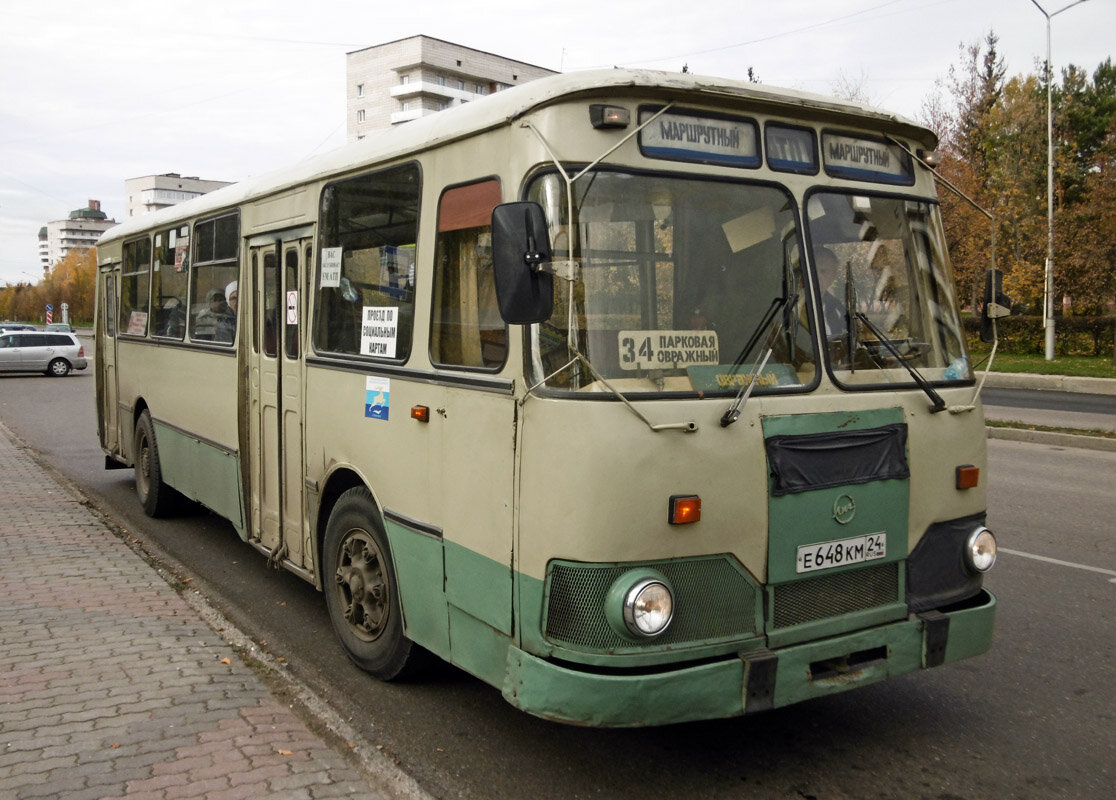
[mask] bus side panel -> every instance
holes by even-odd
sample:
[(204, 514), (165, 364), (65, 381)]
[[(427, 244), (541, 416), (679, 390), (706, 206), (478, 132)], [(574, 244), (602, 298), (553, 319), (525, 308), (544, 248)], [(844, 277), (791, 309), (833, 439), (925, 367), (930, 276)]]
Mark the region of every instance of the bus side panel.
[(511, 395), (465, 387), (416, 386), (418, 402), (433, 409), (428, 434), (436, 440), (440, 458), (429, 467), (439, 473), (442, 495), (439, 513), (431, 519), (444, 533), (445, 597), (449, 613), (451, 661), (497, 687), (502, 684), (506, 667), (506, 653), (513, 630), (512, 597), (512, 509), (515, 404)]
[(170, 485), (187, 497), (197, 501), (231, 522), (242, 539), (247, 540), (247, 532), (245, 528), (243, 498), (240, 489), (240, 466), (237, 454), (157, 421), (154, 423), (163, 477)]
[(134, 422), (139, 408), (146, 407), (156, 427), (156, 442), (160, 451), (160, 464), (164, 479), (174, 488), (230, 520), (241, 536), (245, 535), (238, 456), (236, 360), (232, 352), (209, 352), (172, 345), (160, 345), (119, 338), (117, 368), (120, 403), (121, 448), (131, 465), (133, 458)]
[[(512, 625), (511, 533), (514, 399), (508, 394), (456, 388), (398, 377), (385, 377), (390, 406), (378, 417), (364, 416), (368, 374), (349, 370), (313, 368), (307, 380), (306, 447), (307, 478), (325, 484), (341, 468), (359, 475), (384, 513), (398, 579), (405, 631), (412, 640), (498, 686), (501, 682)], [(418, 422), (407, 413), (415, 405), (430, 408), (429, 423)]]
[(443, 544), (441, 539), (431, 534), (415, 530), (389, 517), (385, 524), (398, 581), (401, 606), (404, 610), (405, 631), (408, 637), (442, 658), (449, 660), (451, 656), (448, 624), (449, 612), (441, 587), (444, 581), (443, 562)]

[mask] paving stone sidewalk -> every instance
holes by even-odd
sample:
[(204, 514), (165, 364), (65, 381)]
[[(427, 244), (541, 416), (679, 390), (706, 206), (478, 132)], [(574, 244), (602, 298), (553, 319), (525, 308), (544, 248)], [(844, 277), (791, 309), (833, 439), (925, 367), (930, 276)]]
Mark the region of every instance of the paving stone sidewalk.
[(158, 573), (8, 436), (0, 425), (0, 799), (53, 798), (68, 800), (206, 798), (383, 798), (353, 764), (268, 690), (268, 686)]

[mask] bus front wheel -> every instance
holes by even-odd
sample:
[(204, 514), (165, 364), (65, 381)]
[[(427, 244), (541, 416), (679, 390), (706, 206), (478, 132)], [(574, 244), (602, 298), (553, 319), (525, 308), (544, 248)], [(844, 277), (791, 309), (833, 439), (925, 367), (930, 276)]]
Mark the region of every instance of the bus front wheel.
[(148, 411), (144, 410), (141, 414), (136, 426), (134, 443), (135, 479), (137, 493), (146, 514), (154, 518), (166, 516), (171, 513), (180, 495), (163, 480), (158, 450), (152, 421)]
[(355, 487), (343, 493), (330, 515), (325, 534), (323, 586), (331, 622), (351, 660), (362, 669), (383, 680), (403, 677), (412, 672), (421, 660), (421, 649), (403, 634), (398, 585), (386, 536), (379, 522), (379, 515), (369, 492), (364, 487)]

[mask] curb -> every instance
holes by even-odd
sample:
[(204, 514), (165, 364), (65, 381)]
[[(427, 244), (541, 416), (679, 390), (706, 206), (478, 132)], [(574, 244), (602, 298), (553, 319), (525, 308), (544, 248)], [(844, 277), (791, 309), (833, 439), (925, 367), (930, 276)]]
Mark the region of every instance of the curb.
[(994, 439), (1015, 441), (1059, 447), (1111, 452), (1116, 452), (1116, 439), (1097, 436), (1064, 433), (1049, 431), (1041, 431), (1018, 428), (998, 427), (986, 426), (988, 439)]
[[(999, 373), (993, 372), (988, 374), (984, 386), (992, 388), (1002, 388), (1058, 391), (1112, 396), (1116, 394), (1116, 380), (1108, 378), (1100, 378), (1046, 375), (1031, 373)], [(978, 382), (982, 373), (978, 373)]]

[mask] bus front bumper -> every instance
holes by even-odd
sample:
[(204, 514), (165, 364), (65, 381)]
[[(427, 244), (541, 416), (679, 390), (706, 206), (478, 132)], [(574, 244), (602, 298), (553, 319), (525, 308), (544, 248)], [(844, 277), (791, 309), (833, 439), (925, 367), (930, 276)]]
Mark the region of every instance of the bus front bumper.
[(538, 717), (575, 724), (622, 727), (665, 724), (733, 716), (783, 706), (869, 684), (898, 675), (971, 657), (989, 650), (996, 604), (994, 596), (983, 590), (961, 610), (910, 616), (902, 621), (826, 639), (770, 650), (750, 651), (731, 658), (670, 671), (641, 674), (602, 674), (578, 670), (548, 662), (514, 647), (510, 647), (503, 696), (513, 705)]

